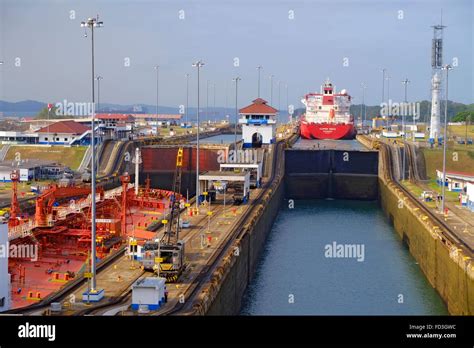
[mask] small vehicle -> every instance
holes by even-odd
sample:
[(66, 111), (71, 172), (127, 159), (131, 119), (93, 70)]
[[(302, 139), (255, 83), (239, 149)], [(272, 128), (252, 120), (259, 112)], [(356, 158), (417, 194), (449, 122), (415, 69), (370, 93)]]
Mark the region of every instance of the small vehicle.
[(426, 202), (430, 202), (433, 201), (434, 197), (433, 191), (423, 191), (420, 196), (421, 199)]

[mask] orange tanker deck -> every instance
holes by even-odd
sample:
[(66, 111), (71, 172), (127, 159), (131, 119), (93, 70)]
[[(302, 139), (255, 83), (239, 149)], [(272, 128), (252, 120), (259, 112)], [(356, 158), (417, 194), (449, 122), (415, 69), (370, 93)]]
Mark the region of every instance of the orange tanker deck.
[[(53, 185), (37, 199), (35, 218), (20, 221), (16, 218), (9, 221), (9, 235), (10, 243), (17, 251), (21, 248), (30, 252), (27, 258), (25, 254), (9, 255), (9, 271), (11, 279), (12, 308), (24, 307), (39, 301), (59, 290), (71, 280), (88, 270), (91, 240), (90, 187), (60, 187)], [(169, 203), (171, 191), (149, 188), (150, 180), (146, 180), (146, 187), (140, 189), (137, 196), (130, 184), (129, 174), (121, 176), (122, 186), (106, 192), (98, 190), (96, 215), (97, 239), (97, 258), (100, 260), (118, 248), (132, 235), (146, 239), (154, 237), (154, 233), (146, 230), (151, 224), (161, 221)], [(12, 208), (18, 203), (12, 198)]]

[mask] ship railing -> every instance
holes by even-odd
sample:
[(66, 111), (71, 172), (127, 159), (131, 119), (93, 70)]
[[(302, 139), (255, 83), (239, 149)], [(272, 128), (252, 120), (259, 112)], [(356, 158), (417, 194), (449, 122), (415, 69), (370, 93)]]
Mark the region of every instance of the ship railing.
[(8, 230), (8, 240), (10, 241), (18, 238), (22, 238), (27, 236), (31, 234), (31, 232), (36, 226), (35, 221), (31, 219), (26, 222), (14, 227), (10, 227)]

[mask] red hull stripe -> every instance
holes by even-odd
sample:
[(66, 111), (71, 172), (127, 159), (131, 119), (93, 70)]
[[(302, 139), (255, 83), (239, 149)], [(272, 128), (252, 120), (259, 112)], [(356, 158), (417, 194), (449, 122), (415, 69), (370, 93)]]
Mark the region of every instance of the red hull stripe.
[(302, 123), (300, 127), (300, 134), (302, 138), (309, 139), (335, 139), (333, 140), (342, 139), (353, 139), (356, 134), (353, 124), (340, 124), (336, 125), (332, 124), (310, 124)]

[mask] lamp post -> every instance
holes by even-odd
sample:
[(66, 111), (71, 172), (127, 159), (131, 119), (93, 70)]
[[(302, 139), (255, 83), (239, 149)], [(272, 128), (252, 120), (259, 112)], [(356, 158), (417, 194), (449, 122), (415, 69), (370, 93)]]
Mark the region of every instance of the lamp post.
[[(386, 68), (384, 68), (380, 71), (382, 72), (382, 97), (381, 104), (383, 104), (385, 101), (385, 83), (385, 76)], [(386, 117), (388, 116), (386, 115), (384, 116)], [(383, 115), (381, 115), (382, 116), (383, 118)], [(380, 106), (382, 107), (382, 105)]]
[(103, 78), (102, 76), (98, 76), (96, 77), (97, 83), (97, 111), (100, 112), (100, 82)]
[(157, 65), (153, 67), (156, 71), (156, 114), (158, 118), (159, 99), (159, 65)]
[(263, 69), (263, 67), (259, 65), (259, 66), (256, 67), (256, 68), (258, 71), (258, 90), (257, 97), (260, 98), (260, 77), (261, 69)]
[(232, 80), (235, 82), (235, 116), (234, 135), (234, 152), (237, 151), (237, 134), (238, 114), (238, 82), (242, 79), (239, 77), (237, 77)]
[(210, 121), (209, 110), (209, 90), (210, 80), (207, 80), (206, 85), (206, 118), (208, 122)]
[(217, 123), (217, 119), (216, 102), (216, 93), (215, 95), (216, 89), (216, 85), (214, 82), (213, 87), (213, 108), (215, 119), (214, 121)]
[(279, 81), (278, 82), (278, 114), (280, 113), (281, 107), (281, 83), (283, 82)]
[(364, 128), (364, 124), (366, 120), (365, 119), (365, 92), (366, 86), (364, 82), (361, 83), (362, 95), (361, 111), (362, 129)]
[(408, 110), (407, 103), (407, 87), (409, 82), (410, 84), (410, 82), (407, 77), (406, 79), (401, 82), (404, 84), (404, 99), (405, 107), (403, 108), (402, 119), (402, 124), (403, 136), (404, 150), (403, 148), (402, 170), (403, 174), (402, 175), (402, 179), (404, 182), (405, 178), (406, 164), (405, 165), (406, 157), (406, 148), (407, 148), (405, 143), (406, 139), (405, 118), (406, 116), (404, 111)]
[(188, 120), (188, 111), (189, 93), (189, 78), (190, 74), (188, 73), (185, 74), (186, 80), (186, 102), (185, 119), (185, 126), (187, 126)]
[(269, 77), (270, 81), (270, 105), (273, 105), (273, 79), (274, 75), (270, 75)]
[(286, 97), (286, 111), (288, 112), (289, 116), (289, 122), (291, 125), (292, 121), (292, 117), (289, 112), (288, 94), (288, 84), (285, 83)]
[(441, 212), (444, 212), (445, 206), (445, 193), (446, 171), (446, 160), (447, 138), (447, 128), (448, 122), (447, 118), (448, 98), (448, 88), (449, 70), (453, 69), (452, 65), (447, 64), (442, 67), (442, 70), (446, 70), (446, 87), (445, 110), (444, 130), (443, 147), (443, 172), (442, 189), (442, 193)]
[(200, 133), (199, 127), (200, 105), (200, 68), (204, 66), (204, 62), (200, 60), (192, 64), (192, 66), (197, 68), (197, 131), (196, 136), (197, 140), (196, 155), (196, 209), (198, 209), (199, 203), (199, 147), (199, 131)]
[(94, 28), (99, 28), (103, 26), (103, 22), (99, 20), (97, 15), (97, 18), (89, 18), (85, 21), (81, 22), (81, 27), (86, 28), (90, 28), (91, 32), (91, 66), (92, 72), (91, 76), (92, 88), (92, 107), (91, 130), (91, 184), (91, 273), (91, 277), (89, 293), (96, 291), (96, 187), (95, 142), (95, 110), (94, 75), (95, 77), (94, 68)]

